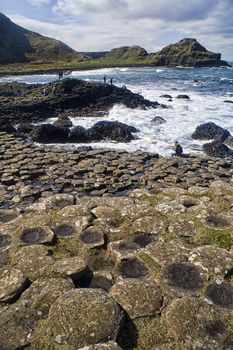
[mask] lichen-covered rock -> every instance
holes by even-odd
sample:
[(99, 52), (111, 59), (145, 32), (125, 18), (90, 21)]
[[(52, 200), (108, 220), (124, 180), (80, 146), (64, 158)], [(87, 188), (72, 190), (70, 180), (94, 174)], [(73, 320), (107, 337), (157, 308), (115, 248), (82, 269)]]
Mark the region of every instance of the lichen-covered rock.
[(134, 256), (138, 249), (139, 251), (140, 247), (140, 246), (135, 243), (125, 240), (119, 240), (121, 241), (116, 241), (109, 243), (107, 249), (109, 256), (110, 257), (114, 259), (117, 262), (121, 261), (123, 259), (129, 258)]
[(47, 278), (42, 280), (38, 280), (31, 284), (31, 285), (21, 296), (20, 300), (23, 304), (29, 308), (36, 310), (38, 315), (43, 318), (47, 316), (51, 306), (57, 299), (65, 293), (68, 292), (74, 288), (72, 281), (68, 279), (58, 278)]
[(49, 313), (48, 323), (50, 334), (57, 343), (62, 344), (68, 344), (78, 348), (98, 343), (105, 340), (115, 339), (117, 335), (119, 326), (122, 318), (122, 313), (117, 303), (103, 291), (94, 289), (79, 289), (69, 292), (60, 297), (52, 306)]
[(197, 233), (197, 232), (194, 221), (190, 219), (187, 219), (179, 218), (172, 221), (168, 229), (171, 234), (181, 237), (194, 237)]
[(149, 273), (149, 271), (148, 269), (143, 262), (136, 258), (129, 258), (131, 259), (127, 259), (121, 260), (121, 262), (116, 266), (116, 270), (119, 275), (124, 278), (144, 278), (148, 277)]
[(87, 230), (82, 231), (79, 237), (80, 241), (85, 245), (90, 248), (100, 247), (104, 245), (105, 241), (105, 231), (104, 231), (102, 226), (92, 226), (86, 229)]
[(209, 285), (205, 293), (205, 298), (210, 302), (221, 307), (231, 310), (233, 309), (233, 286), (226, 284), (227, 283), (219, 284), (214, 283), (210, 285)]
[(189, 294), (190, 295), (194, 295), (200, 292), (200, 291), (204, 286), (204, 281), (197, 267), (191, 264), (187, 263), (181, 263), (177, 263), (169, 264), (162, 268), (160, 274), (159, 283), (163, 290), (168, 293), (174, 296), (180, 296)]
[(21, 248), (13, 257), (13, 263), (14, 267), (20, 270), (32, 281), (49, 276), (51, 273), (51, 269), (54, 261), (50, 255), (49, 257), (49, 252), (47, 247), (40, 245), (30, 245)]
[(22, 245), (39, 244), (52, 244), (54, 241), (55, 236), (53, 231), (49, 227), (45, 226), (42, 227), (40, 226), (36, 227), (31, 227), (27, 228), (27, 227), (23, 229), (20, 236), (20, 240)]
[(60, 259), (55, 261), (52, 267), (52, 272), (51, 272), (54, 276), (59, 277), (67, 278), (68, 277), (72, 279), (75, 284), (83, 277), (89, 273), (89, 268), (88, 270), (87, 262), (82, 258), (77, 256), (77, 257), (66, 258)]
[(227, 250), (223, 249), (208, 245), (209, 246), (201, 246), (196, 248), (191, 251), (188, 260), (193, 264), (199, 268), (206, 277), (207, 279), (215, 277), (222, 279), (233, 266), (233, 257)]
[(167, 264), (178, 262), (184, 262), (188, 260), (188, 257), (191, 250), (191, 246), (188, 245), (179, 241), (174, 240), (169, 242), (164, 242), (152, 243), (145, 248), (147, 253), (155, 262), (161, 266), (163, 266)]
[(10, 222), (14, 220), (18, 217), (19, 213), (15, 210), (0, 210), (0, 223), (6, 223)]
[(118, 343), (113, 342), (109, 342), (107, 343), (98, 344), (94, 345), (86, 346), (84, 348), (80, 349), (77, 350), (121, 350), (121, 348), (116, 344)]
[(163, 297), (160, 289), (157, 285), (153, 283), (148, 281), (132, 280), (125, 280), (119, 282), (112, 287), (109, 293), (123, 308), (129, 315), (132, 318), (147, 316), (152, 316), (159, 312), (162, 306), (163, 301)]
[(155, 216), (151, 217), (152, 216), (145, 216), (141, 218), (134, 221), (132, 227), (132, 231), (135, 233), (143, 233), (156, 234), (160, 234), (164, 229), (166, 225), (166, 221), (163, 218)]
[(23, 273), (19, 270), (12, 268), (8, 267), (4, 267), (0, 269), (0, 302), (10, 302), (14, 300), (15, 298), (19, 297), (22, 292), (28, 287), (29, 283), (29, 281), (27, 277), (25, 277)]
[(90, 288), (100, 288), (107, 292), (109, 292), (110, 288), (112, 287), (114, 282), (113, 279), (112, 274), (108, 271), (103, 270), (101, 271), (94, 271), (93, 273), (89, 287)]
[(164, 311), (163, 316), (164, 321), (170, 335), (181, 345), (185, 347), (185, 349), (192, 350), (216, 350), (223, 349), (223, 346), (229, 337), (229, 332), (227, 328), (227, 323), (224, 318), (224, 317), (218, 310), (204, 302), (203, 300), (195, 298), (185, 297), (183, 298), (174, 300)]

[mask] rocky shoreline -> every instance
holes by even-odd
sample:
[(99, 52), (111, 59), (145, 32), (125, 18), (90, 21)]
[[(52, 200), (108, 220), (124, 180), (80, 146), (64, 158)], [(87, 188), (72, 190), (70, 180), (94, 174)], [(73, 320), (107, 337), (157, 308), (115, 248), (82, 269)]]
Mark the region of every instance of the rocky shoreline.
[(232, 160), (205, 157), (173, 158), (162, 158), (157, 155), (139, 152), (129, 153), (123, 151), (83, 149), (72, 151), (51, 147), (38, 146), (24, 139), (5, 133), (0, 133), (1, 178), (0, 241), (0, 348), (6, 350), (28, 349), (33, 350), (134, 350), (228, 350), (232, 348), (233, 340), (232, 314), (233, 306), (233, 282), (232, 278), (233, 262), (232, 205), (233, 201), (232, 180)]
[[(68, 131), (71, 126), (68, 115), (78, 116), (102, 112), (104, 116), (115, 102), (120, 101), (130, 108), (167, 108), (155, 102), (151, 102), (128, 90), (102, 84), (93, 84), (70, 80), (66, 80), (40, 86), (27, 86), (23, 84), (1, 84), (0, 153), (0, 350), (231, 350), (233, 346), (233, 223), (232, 219), (233, 197), (232, 183), (233, 165), (230, 151), (222, 147), (233, 142), (230, 133), (212, 123), (200, 125), (193, 134), (193, 138), (214, 140), (209, 146), (208, 152), (216, 157), (194, 155), (170, 158), (139, 151), (130, 153), (112, 149), (93, 149), (89, 147), (77, 147), (73, 149), (67, 144), (56, 146), (34, 144), (32, 132), (44, 137), (48, 129)], [(89, 129), (70, 129), (68, 138), (80, 136), (84, 137), (109, 137), (116, 140), (123, 137), (125, 142), (130, 141), (132, 128), (122, 123), (101, 121)], [(46, 124), (41, 127), (32, 126), (33, 123), (44, 122), (49, 116), (59, 116), (58, 125)]]

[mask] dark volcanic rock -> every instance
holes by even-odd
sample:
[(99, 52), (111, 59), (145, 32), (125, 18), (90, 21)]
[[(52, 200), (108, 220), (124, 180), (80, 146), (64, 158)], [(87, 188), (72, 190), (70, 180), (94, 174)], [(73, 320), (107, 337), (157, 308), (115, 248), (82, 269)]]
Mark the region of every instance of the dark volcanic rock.
[(17, 127), (17, 131), (21, 133), (27, 134), (31, 132), (34, 128), (35, 126), (32, 124), (24, 123), (20, 123)]
[(9, 121), (4, 119), (5, 118), (0, 118), (0, 132), (3, 132), (12, 133), (16, 132), (16, 130)]
[(30, 132), (32, 133), (29, 134), (33, 141), (44, 143), (62, 143), (67, 142), (68, 138), (69, 129), (57, 126), (50, 124), (41, 124), (41, 125), (34, 126), (36, 127)]
[(208, 143), (203, 145), (203, 149), (205, 153), (209, 156), (214, 157), (228, 157), (233, 155), (233, 153), (229, 148), (228, 146), (219, 141), (214, 141), (210, 143)]
[(70, 130), (69, 137), (69, 142), (80, 143), (89, 141), (86, 135), (86, 129), (84, 127), (80, 126), (75, 126)]
[(224, 129), (212, 122), (207, 122), (209, 123), (205, 123), (198, 126), (192, 136), (193, 139), (202, 140), (208, 140), (217, 139), (223, 141), (229, 136), (230, 136), (230, 132), (228, 130)]
[(69, 117), (61, 115), (62, 116), (58, 116), (58, 118), (53, 124), (53, 125), (62, 127), (67, 128), (71, 128), (73, 125), (72, 121), (69, 118)]
[(183, 99), (188, 100), (191, 98), (187, 95), (183, 94), (181, 95), (179, 95), (175, 98), (179, 99)]
[(97, 141), (106, 138), (120, 142), (128, 142), (134, 139), (132, 132), (137, 132), (138, 130), (132, 126), (129, 126), (123, 123), (115, 121), (101, 121), (99, 122), (98, 122), (92, 127), (86, 131), (86, 134), (89, 139), (93, 141)]
[[(36, 122), (45, 120), (58, 115), (67, 111), (75, 111), (76, 115), (82, 115), (86, 116), (99, 111), (106, 112), (116, 104), (122, 104), (129, 108), (139, 108), (143, 109), (150, 108), (157, 108), (159, 107), (166, 108), (166, 106), (145, 99), (140, 94), (136, 94), (127, 89), (117, 87), (113, 85), (87, 82), (75, 79), (66, 79), (42, 85), (36, 84), (29, 88), (22, 84), (17, 85), (18, 90), (26, 90), (26, 96), (12, 96), (4, 100), (0, 101), (0, 117), (7, 117), (10, 121), (19, 122)], [(46, 89), (50, 92), (45, 96), (43, 90)], [(1, 88), (0, 84), (0, 96), (2, 96)]]
[(166, 121), (163, 117), (157, 116), (155, 116), (151, 121), (153, 124), (158, 125), (165, 123), (166, 123)]

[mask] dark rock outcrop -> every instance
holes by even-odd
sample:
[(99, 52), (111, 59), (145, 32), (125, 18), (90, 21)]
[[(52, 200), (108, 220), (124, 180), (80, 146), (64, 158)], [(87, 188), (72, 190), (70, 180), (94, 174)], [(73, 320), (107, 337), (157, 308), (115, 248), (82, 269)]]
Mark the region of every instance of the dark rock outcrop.
[(230, 66), (227, 62), (221, 60), (221, 53), (214, 53), (206, 50), (206, 48), (199, 44), (196, 39), (190, 38), (186, 38), (176, 43), (167, 46), (157, 53), (150, 55), (152, 61), (155, 66), (184, 66), (189, 67), (224, 66)]
[(84, 127), (80, 126), (74, 126), (70, 131), (68, 141), (74, 143), (79, 143), (88, 142), (88, 139), (86, 135), (86, 129)]
[(30, 132), (29, 136), (32, 138), (33, 141), (43, 143), (62, 143), (67, 142), (68, 139), (69, 129), (57, 126), (50, 124), (41, 124), (41, 125), (34, 126), (36, 127)]
[(228, 146), (227, 146), (223, 143), (219, 141), (214, 141), (210, 143), (208, 143), (203, 145), (203, 150), (208, 156), (213, 157), (231, 157), (233, 154), (233, 153)]
[(53, 123), (53, 125), (67, 128), (71, 128), (73, 125), (72, 121), (69, 118), (69, 117), (63, 115), (59, 115), (57, 120)]
[(156, 116), (151, 120), (151, 124), (152, 123), (156, 125), (159, 125), (165, 123), (166, 123), (166, 121), (163, 117), (157, 116)]
[(101, 122), (97, 122), (94, 126), (87, 130), (85, 134), (86, 134), (87, 138), (92, 141), (97, 141), (101, 140), (105, 138), (120, 142), (128, 142), (134, 139), (132, 132), (137, 132), (138, 130), (132, 126), (129, 126), (123, 123), (115, 121), (99, 121)]
[(207, 122), (209, 123), (205, 123), (198, 126), (195, 131), (192, 135), (192, 138), (198, 140), (218, 140), (223, 142), (226, 138), (230, 136), (230, 132), (228, 130), (224, 129), (221, 127), (212, 122)]
[(16, 130), (13, 126), (8, 120), (4, 120), (4, 118), (0, 118), (0, 132), (3, 132), (12, 133), (16, 132)]
[[(40, 122), (52, 117), (56, 117), (62, 112), (63, 116), (69, 110), (69, 115), (80, 116), (92, 115), (97, 112), (107, 112), (116, 104), (122, 104), (129, 108), (138, 108), (142, 109), (151, 108), (166, 108), (166, 106), (145, 99), (140, 94), (136, 94), (127, 89), (119, 88), (113, 85), (87, 82), (75, 79), (67, 79), (60, 81), (56, 81), (52, 83), (41, 85), (25, 86), (25, 84), (17, 84), (17, 89), (25, 92), (26, 96), (13, 96), (6, 98), (2, 98), (0, 102), (0, 118), (5, 117), (14, 123), (21, 122), (25, 122), (29, 123), (36, 122)], [(4, 92), (6, 88), (6, 84), (0, 84), (0, 97), (4, 96)], [(50, 92), (45, 96), (43, 92), (44, 88)]]

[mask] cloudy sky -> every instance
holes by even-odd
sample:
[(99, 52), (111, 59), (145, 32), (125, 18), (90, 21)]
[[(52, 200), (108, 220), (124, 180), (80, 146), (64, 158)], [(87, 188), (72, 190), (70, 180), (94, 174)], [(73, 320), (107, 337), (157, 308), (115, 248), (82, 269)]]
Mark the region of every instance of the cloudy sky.
[(194, 37), (203, 45), (215, 52), (221, 52), (224, 59), (233, 61), (233, 0), (129, 0), (0, 0), (0, 11), (9, 17), (14, 22), (26, 28), (60, 40), (79, 51), (101, 51), (125, 45), (139, 45), (151, 52), (157, 51), (167, 44), (173, 43), (185, 37)]

